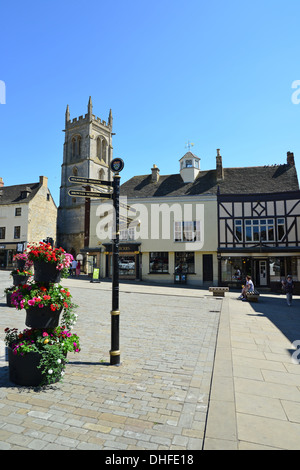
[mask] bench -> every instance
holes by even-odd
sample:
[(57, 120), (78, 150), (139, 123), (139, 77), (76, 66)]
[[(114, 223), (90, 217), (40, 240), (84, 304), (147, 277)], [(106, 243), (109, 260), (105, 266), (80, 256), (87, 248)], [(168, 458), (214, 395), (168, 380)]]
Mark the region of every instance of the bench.
[(213, 292), (213, 296), (219, 296), (223, 297), (225, 296), (225, 292), (228, 292), (229, 290), (229, 288), (227, 287), (209, 287), (209, 292)]
[(258, 302), (259, 298), (259, 292), (255, 291), (253, 292), (246, 293), (246, 297), (249, 302)]

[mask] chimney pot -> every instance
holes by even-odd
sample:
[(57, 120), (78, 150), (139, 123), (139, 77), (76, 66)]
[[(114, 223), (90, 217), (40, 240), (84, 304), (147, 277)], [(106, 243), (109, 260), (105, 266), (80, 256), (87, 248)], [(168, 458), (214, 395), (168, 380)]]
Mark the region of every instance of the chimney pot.
[(3, 187), (4, 185), (3, 179), (4, 178), (0, 177), (0, 187)]

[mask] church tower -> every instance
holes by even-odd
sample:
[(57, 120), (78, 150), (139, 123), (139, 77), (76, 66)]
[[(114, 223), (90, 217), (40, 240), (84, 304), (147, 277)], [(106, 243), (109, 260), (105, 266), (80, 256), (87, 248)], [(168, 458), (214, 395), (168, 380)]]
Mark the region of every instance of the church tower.
[(112, 177), (110, 167), (110, 163), (112, 159), (112, 125), (113, 121), (111, 109), (107, 122), (102, 120), (94, 115), (91, 97), (90, 96), (87, 109), (87, 114), (78, 117), (71, 120), (70, 117), (69, 105), (67, 106), (65, 116), (65, 137), (61, 175), (60, 198), (60, 204), (58, 210), (58, 244), (63, 247), (66, 251), (76, 255), (89, 243), (89, 212), (90, 200), (79, 197), (73, 197), (68, 194), (68, 190), (83, 190), (82, 185), (77, 185), (68, 181), (70, 176), (76, 176), (111, 181)]

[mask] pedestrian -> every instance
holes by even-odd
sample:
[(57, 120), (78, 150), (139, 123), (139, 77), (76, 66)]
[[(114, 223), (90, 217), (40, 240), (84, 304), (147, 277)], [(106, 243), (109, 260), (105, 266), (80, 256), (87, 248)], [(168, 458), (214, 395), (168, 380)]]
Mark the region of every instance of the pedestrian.
[(81, 268), (81, 265), (80, 260), (78, 260), (76, 268), (76, 276), (79, 277)]
[(73, 259), (72, 264), (72, 275), (73, 277), (76, 273), (77, 262), (76, 259)]
[(241, 294), (238, 298), (238, 299), (247, 300), (247, 297), (246, 295), (249, 291), (249, 293), (254, 292), (254, 286), (253, 282), (251, 278), (251, 276), (247, 275), (246, 278), (246, 283), (242, 290)]
[(282, 281), (282, 284), (284, 292), (286, 295), (287, 305), (290, 306), (291, 306), (292, 301), (292, 297), (294, 286), (293, 280), (291, 275), (288, 275), (285, 281)]

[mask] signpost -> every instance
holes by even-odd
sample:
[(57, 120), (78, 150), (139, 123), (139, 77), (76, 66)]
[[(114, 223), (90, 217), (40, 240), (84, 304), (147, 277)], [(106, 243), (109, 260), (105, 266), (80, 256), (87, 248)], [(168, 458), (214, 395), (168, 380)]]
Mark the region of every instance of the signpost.
[[(112, 285), (112, 299), (111, 322), (111, 340), (110, 361), (110, 365), (120, 366), (119, 333), (119, 319), (120, 315), (119, 304), (119, 247), (120, 213), (119, 215), (120, 205), (119, 199), (120, 197), (120, 178), (119, 173), (124, 167), (123, 159), (117, 158), (112, 160), (110, 167), (114, 174), (113, 178), (113, 182), (74, 176), (69, 177), (69, 182), (80, 184), (106, 186), (113, 188), (113, 193), (102, 193), (91, 191), (73, 190), (69, 190), (69, 195), (73, 196), (89, 198), (112, 198), (115, 212), (115, 233), (112, 241), (113, 243), (113, 262)], [(96, 276), (96, 270), (94, 270), (94, 275)]]
[(119, 332), (119, 320), (120, 316), (119, 303), (119, 234), (119, 207), (120, 185), (120, 179), (119, 172), (123, 170), (124, 164), (123, 160), (118, 158), (111, 161), (111, 169), (114, 174), (113, 179), (113, 201), (115, 213), (115, 233), (112, 241), (113, 255), (113, 266), (112, 289), (112, 300), (111, 323), (111, 341), (110, 360), (110, 364), (120, 366)]

